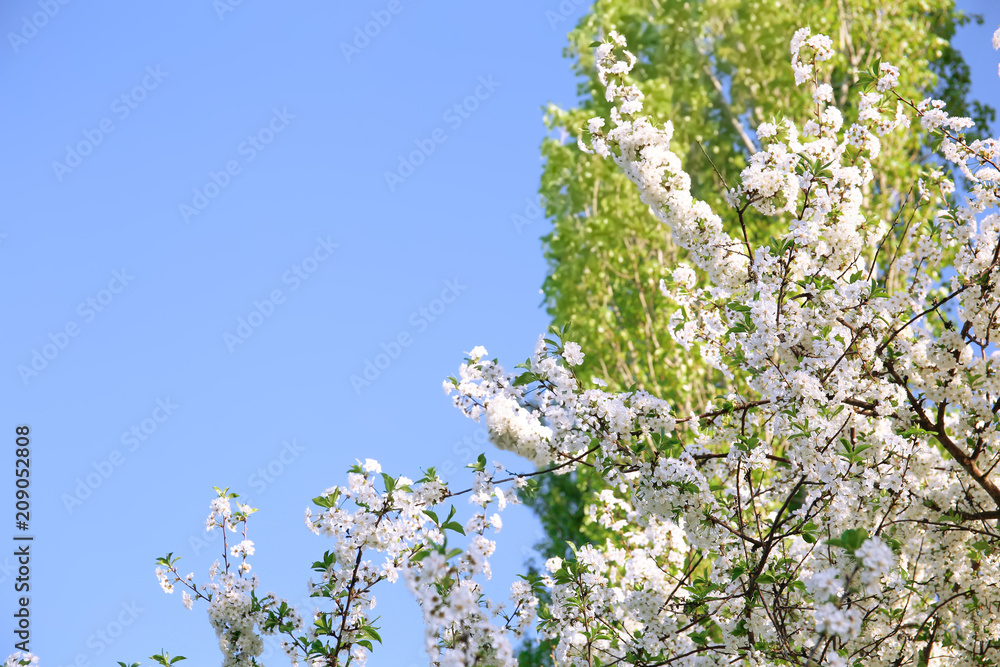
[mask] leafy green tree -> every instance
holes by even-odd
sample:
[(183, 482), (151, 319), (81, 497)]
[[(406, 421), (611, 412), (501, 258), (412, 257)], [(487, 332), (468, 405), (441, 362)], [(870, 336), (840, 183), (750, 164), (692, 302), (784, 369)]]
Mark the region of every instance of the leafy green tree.
[[(981, 132), (994, 118), (993, 110), (969, 99), (969, 68), (951, 43), (957, 27), (971, 19), (955, 9), (953, 0), (747, 0), (598, 0), (570, 34), (566, 51), (580, 80), (580, 105), (567, 111), (550, 105), (545, 123), (563, 137), (545, 139), (541, 150), (546, 160), (540, 190), (555, 228), (544, 240), (550, 272), (542, 288), (555, 326), (571, 325), (570, 335), (588, 353), (578, 377), (604, 379), (615, 392), (635, 385), (667, 400), (683, 413), (731, 390), (722, 377), (672, 340), (669, 323), (674, 307), (661, 298), (659, 286), (685, 258), (641, 200), (637, 190), (611, 161), (579, 151), (575, 141), (593, 116), (607, 117), (611, 104), (605, 101), (594, 67), (592, 43), (613, 28), (625, 36), (638, 61), (631, 78), (645, 91), (644, 110), (651, 117), (671, 119), (674, 126), (672, 149), (683, 157), (692, 181), (692, 194), (725, 216), (729, 231), (739, 231), (740, 219), (720, 196), (757, 150), (756, 129), (763, 122), (781, 122), (781, 112), (798, 115), (815, 103), (805, 88), (795, 88), (788, 62), (788, 42), (797, 28), (806, 26), (840, 41), (829, 81), (847, 126), (857, 117), (855, 74), (882, 59), (900, 66), (900, 91), (905, 97), (942, 99), (952, 114), (972, 116)], [(912, 190), (928, 160), (926, 134), (918, 129), (883, 137), (880, 175), (869, 213), (893, 225), (887, 247), (907, 246), (925, 211), (911, 206), (918, 194)], [(593, 495), (604, 487), (599, 474), (585, 470), (568, 476), (546, 476), (530, 503), (540, 518), (547, 536), (539, 546), (544, 557), (566, 556), (566, 542), (604, 541), (608, 535), (584, 513)], [(532, 646), (521, 654), (521, 665), (551, 665), (546, 646)]]

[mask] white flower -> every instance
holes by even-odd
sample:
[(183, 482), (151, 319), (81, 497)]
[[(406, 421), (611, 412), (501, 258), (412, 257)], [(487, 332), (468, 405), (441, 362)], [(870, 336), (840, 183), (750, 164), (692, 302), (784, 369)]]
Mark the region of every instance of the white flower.
[(767, 138), (775, 136), (777, 132), (777, 127), (774, 123), (764, 122), (758, 125), (757, 132), (758, 137)]
[(879, 92), (883, 92), (898, 85), (898, 78), (899, 72), (898, 68), (887, 63), (881, 63), (880, 72), (886, 73), (878, 79), (876, 87)]
[(162, 568), (157, 567), (155, 571), (159, 584), (166, 594), (172, 593), (174, 588), (172, 582), (170, 582), (167, 576), (168, 572)]
[(231, 554), (236, 557), (253, 555), (255, 551), (254, 544), (251, 540), (243, 540), (243, 541), (231, 547)]
[(580, 365), (583, 361), (585, 355), (582, 353), (580, 345), (574, 342), (568, 342), (564, 344), (563, 358), (571, 365), (574, 366)]
[(861, 614), (859, 608), (852, 608), (844, 610), (839, 608), (834, 603), (824, 603), (814, 611), (816, 631), (826, 634), (839, 636), (843, 642), (858, 637), (861, 623)]
[(184, 605), (188, 610), (192, 610), (193, 600), (191, 595), (185, 590), (182, 594), (182, 600)]
[(229, 499), (224, 497), (217, 497), (211, 501), (211, 513), (221, 518), (231, 516), (232, 512)]
[(814, 49), (817, 60), (822, 61), (828, 60), (833, 57), (834, 53), (832, 46), (832, 41), (830, 37), (821, 34), (817, 34), (806, 40), (806, 44)]
[[(724, 193), (724, 198), (728, 206), (732, 208), (736, 208), (739, 206), (740, 198), (740, 191), (736, 188), (729, 188)], [(661, 281), (660, 288), (666, 297), (665, 285), (661, 279)]]
[(796, 85), (800, 85), (809, 79), (813, 72), (813, 66), (799, 62), (793, 64), (793, 72)]
[(827, 667), (847, 667), (847, 663), (845, 659), (835, 652), (831, 650), (828, 654), (826, 662)]
[(840, 577), (840, 571), (836, 568), (829, 568), (815, 573), (805, 582), (806, 588), (819, 600), (827, 600), (832, 597), (838, 597), (841, 593), (843, 589), (843, 583)]
[(503, 510), (507, 504), (507, 500), (503, 491), (503, 490), (498, 487), (494, 488), (494, 493), (497, 497), (499, 509)]
[(486, 357), (488, 354), (486, 349), (482, 346), (475, 346), (469, 353), (469, 358), (473, 360), (477, 360)]
[(891, 549), (878, 537), (872, 537), (865, 541), (856, 551), (856, 555), (865, 567), (862, 578), (865, 584), (876, 586), (882, 577), (890, 572), (896, 560)]
[(686, 264), (680, 264), (673, 272), (672, 277), (675, 282), (686, 290), (690, 290), (695, 286), (696, 280), (696, 273)]
[(367, 458), (363, 466), (363, 470), (366, 472), (376, 473), (377, 474), (382, 472), (381, 466), (375, 459)]
[(802, 45), (809, 36), (811, 32), (810, 28), (806, 27), (798, 29), (794, 34), (790, 44), (790, 49), (794, 60), (800, 50)]
[(813, 99), (816, 104), (823, 102), (829, 103), (833, 103), (833, 90), (831, 85), (823, 83), (817, 86), (813, 94)]

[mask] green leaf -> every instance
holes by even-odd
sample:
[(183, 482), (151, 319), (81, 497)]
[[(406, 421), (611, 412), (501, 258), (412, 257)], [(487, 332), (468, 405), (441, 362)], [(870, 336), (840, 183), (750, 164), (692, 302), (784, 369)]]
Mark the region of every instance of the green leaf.
[(381, 473), (386, 493), (392, 493), (395, 488), (396, 480), (386, 473)]
[(934, 435), (934, 432), (923, 429), (924, 428), (915, 427), (907, 430), (900, 434), (900, 435), (904, 437), (908, 437), (928, 435)]
[(825, 544), (842, 548), (850, 554), (853, 555), (860, 546), (867, 540), (869, 536), (867, 531), (863, 529), (849, 529), (841, 534), (840, 538), (828, 539)]
[(337, 499), (339, 495), (339, 488), (329, 495), (316, 497), (311, 500), (317, 506), (328, 508), (334, 508), (336, 505)]
[(993, 553), (993, 552), (998, 546), (989, 542), (984, 539), (982, 539), (970, 545), (974, 549), (988, 555)]
[(474, 470), (478, 472), (485, 472), (487, 461), (485, 455), (481, 453), (475, 463), (469, 464), (466, 467)]
[(183, 656), (177, 656), (171, 659), (170, 654), (163, 650), (162, 653), (150, 656), (150, 659), (155, 660), (159, 664), (168, 667), (175, 663), (187, 659)]
[(541, 377), (531, 372), (525, 372), (517, 376), (512, 383), (513, 386), (523, 386), (540, 380)]
[(452, 521), (444, 524), (441, 528), (447, 530), (452, 530), (461, 534), (464, 536), (465, 535), (464, 528), (457, 522)]
[(360, 628), (358, 632), (359, 636), (365, 637), (382, 643), (382, 639), (376, 629), (371, 626), (366, 625)]

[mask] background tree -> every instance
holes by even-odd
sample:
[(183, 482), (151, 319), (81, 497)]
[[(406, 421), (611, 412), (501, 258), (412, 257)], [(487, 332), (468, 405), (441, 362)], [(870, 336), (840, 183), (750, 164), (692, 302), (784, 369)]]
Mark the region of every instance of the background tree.
[[(543, 141), (544, 170), (540, 188), (555, 229), (543, 239), (551, 270), (542, 289), (555, 326), (571, 325), (570, 335), (587, 353), (578, 377), (604, 379), (612, 392), (634, 385), (669, 401), (681, 413), (728, 392), (723, 378), (674, 342), (667, 326), (674, 307), (660, 296), (658, 284), (686, 259), (639, 198), (638, 191), (612, 162), (580, 151), (575, 140), (593, 116), (607, 117), (610, 109), (594, 67), (592, 43), (613, 28), (623, 35), (639, 60), (630, 77), (645, 91), (645, 112), (674, 124), (672, 150), (683, 157), (693, 194), (724, 216), (728, 231), (739, 230), (740, 220), (721, 199), (757, 147), (756, 129), (761, 123), (779, 121), (783, 115), (798, 116), (815, 103), (806, 89), (796, 87), (787, 63), (789, 38), (802, 25), (839, 40), (829, 82), (848, 126), (856, 117), (855, 73), (881, 59), (901, 66), (899, 91), (908, 98), (941, 98), (953, 114), (971, 116), (982, 133), (994, 118), (993, 110), (969, 99), (969, 68), (951, 44), (956, 28), (972, 19), (955, 10), (953, 0), (814, 0), (805, 4), (794, 0), (598, 0), (570, 34), (566, 54), (580, 78), (580, 105), (567, 111), (550, 105), (545, 123), (563, 136)], [(543, 476), (538, 494), (530, 501), (547, 533), (539, 548), (544, 557), (567, 556), (567, 543), (603, 542), (608, 535), (584, 515), (591, 498), (605, 486), (600, 475), (583, 467), (571, 476)], [(929, 157), (925, 132), (917, 128), (883, 137), (880, 172), (868, 210), (870, 217), (892, 220), (918, 195), (912, 188)], [(887, 242), (889, 249), (910, 244), (907, 230), (918, 228), (927, 212), (909, 207)], [(523, 665), (550, 664), (547, 647), (535, 645), (521, 653)]]

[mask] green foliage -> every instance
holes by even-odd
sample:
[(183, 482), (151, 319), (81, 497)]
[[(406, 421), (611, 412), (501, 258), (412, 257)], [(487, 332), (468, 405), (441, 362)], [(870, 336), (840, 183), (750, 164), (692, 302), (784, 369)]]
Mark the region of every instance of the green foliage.
[[(666, 399), (682, 414), (731, 389), (719, 373), (704, 366), (696, 350), (681, 349), (670, 336), (669, 319), (675, 307), (660, 295), (658, 286), (685, 257), (638, 197), (638, 191), (611, 161), (581, 152), (575, 144), (592, 116), (608, 117), (609, 109), (593, 66), (593, 44), (613, 28), (625, 36), (638, 62), (630, 77), (645, 91), (644, 113), (658, 120), (670, 119), (674, 127), (672, 149), (683, 158), (694, 196), (710, 204), (731, 232), (740, 229), (737, 214), (722, 198), (757, 147), (755, 128), (761, 123), (803, 117), (813, 104), (808, 86), (796, 87), (789, 63), (789, 41), (797, 28), (807, 26), (832, 38), (838, 51), (829, 81), (847, 126), (857, 117), (856, 99), (881, 61), (900, 67), (900, 94), (913, 98), (934, 97), (944, 100), (951, 114), (972, 116), (981, 133), (994, 118), (993, 110), (967, 98), (970, 87), (969, 67), (950, 43), (957, 27), (971, 20), (955, 9), (953, 0), (817, 0), (805, 3), (794, 0), (598, 0), (570, 34), (566, 54), (579, 78), (580, 105), (572, 109), (547, 108), (546, 125), (563, 136), (542, 142), (545, 165), (540, 188), (555, 229), (543, 239), (550, 272), (542, 288), (554, 326), (574, 325), (571, 339), (579, 343), (587, 356), (575, 374), (586, 383), (593, 376), (604, 379), (615, 392), (634, 386)], [(596, 471), (581, 469), (571, 475), (545, 476), (535, 497), (526, 500), (538, 513), (547, 537), (539, 546), (544, 556), (567, 557), (566, 543), (602, 542), (610, 536), (600, 526), (585, 521), (585, 508), (604, 485)], [(902, 205), (918, 196), (913, 187), (927, 166), (926, 134), (918, 128), (883, 137), (879, 174), (868, 218), (893, 224)], [(912, 242), (920, 228), (935, 224), (920, 208), (904, 229), (886, 235), (887, 257)], [(537, 645), (521, 654), (521, 665), (551, 665), (547, 647)], [(778, 236), (782, 220), (755, 217), (754, 237)], [(899, 279), (890, 265), (873, 291), (887, 290)], [(842, 455), (857, 462), (866, 446), (849, 443)], [(772, 254), (780, 257), (789, 241), (773, 240)], [(807, 165), (811, 173), (821, 173), (828, 165)], [(803, 290), (824, 289), (824, 285), (802, 285)]]
[(840, 538), (827, 539), (826, 543), (830, 546), (840, 547), (849, 553), (853, 555), (869, 537), (868, 533), (864, 530), (860, 529), (851, 529), (843, 532)]
[[(187, 659), (183, 656), (177, 656), (172, 658), (166, 651), (162, 651), (161, 654), (157, 654), (150, 657), (151, 660), (164, 667), (170, 667), (180, 661)], [(140, 667), (140, 663), (133, 663), (129, 664), (118, 660), (118, 665), (121, 667)]]
[(172, 659), (168, 653), (164, 651), (160, 654), (159, 654), (150, 657), (159, 664), (165, 667), (169, 667), (175, 663), (187, 659), (183, 656), (177, 656)]

